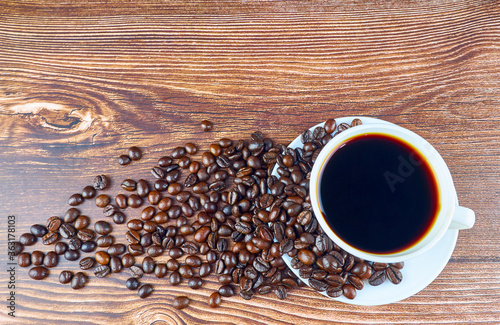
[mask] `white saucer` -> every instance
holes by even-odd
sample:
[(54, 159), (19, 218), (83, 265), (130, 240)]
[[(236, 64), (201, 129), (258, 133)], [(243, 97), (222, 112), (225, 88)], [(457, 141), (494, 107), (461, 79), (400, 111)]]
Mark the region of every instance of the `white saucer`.
[[(350, 304), (370, 306), (375, 305), (382, 305), (396, 302), (407, 298), (417, 293), (422, 290), (434, 280), (439, 275), (446, 265), (450, 258), (456, 245), (458, 234), (458, 230), (448, 230), (443, 237), (436, 245), (426, 252), (413, 258), (404, 261), (404, 268), (402, 269), (403, 279), (401, 283), (397, 285), (392, 284), (389, 280), (378, 286), (370, 286), (365, 279), (365, 287), (358, 291), (356, 296), (353, 300), (348, 299), (343, 296), (336, 298), (330, 298), (335, 300)], [(358, 118), (365, 124), (376, 123), (378, 124), (383, 123), (392, 124), (392, 123), (374, 118), (364, 117), (345, 117), (335, 119), (338, 126), (341, 122), (350, 124), (353, 119)], [(284, 255), (283, 260), (295, 274), (307, 284), (309, 282), (300, 276), (298, 270), (291, 268), (291, 259), (288, 255)], [(300, 135), (290, 143), (289, 147), (294, 148), (302, 146), (301, 137)], [(323, 122), (309, 129), (312, 131), (319, 126), (324, 126)], [(279, 177), (276, 166), (272, 174)], [(324, 291), (322, 294), (328, 297)]]

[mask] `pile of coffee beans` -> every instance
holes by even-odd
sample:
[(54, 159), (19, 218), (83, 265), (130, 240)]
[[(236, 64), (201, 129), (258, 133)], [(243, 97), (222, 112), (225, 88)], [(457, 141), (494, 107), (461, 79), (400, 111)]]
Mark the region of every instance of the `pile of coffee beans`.
[[(310, 287), (331, 297), (343, 296), (352, 300), (366, 283), (376, 286), (388, 280), (395, 284), (401, 283), (403, 263), (388, 264), (365, 261), (345, 252), (327, 237), (318, 224), (311, 207), (309, 196), (309, 183), (310, 171), (323, 146), (335, 135), (351, 127), (362, 124), (359, 119), (337, 125), (335, 119), (329, 119), (323, 127), (307, 130), (301, 135), (302, 147), (293, 149), (274, 142), (259, 132), (254, 132), (248, 140), (232, 140), (223, 138), (209, 146), (209, 150), (199, 153), (197, 145), (190, 143), (174, 148), (169, 154), (159, 158), (157, 164), (151, 167), (152, 180), (124, 179), (119, 183), (124, 192), (113, 197), (99, 192), (109, 187), (111, 180), (107, 175), (98, 175), (79, 193), (72, 194), (68, 201), (70, 207), (62, 217), (56, 216), (48, 218), (46, 225), (36, 224), (15, 243), (15, 253), (20, 267), (34, 266), (27, 272), (32, 279), (41, 280), (47, 278), (61, 256), (70, 261), (78, 261), (80, 272), (62, 271), (59, 276), (60, 283), (70, 283), (73, 289), (84, 288), (89, 278), (85, 271), (91, 271), (99, 279), (125, 270), (132, 276), (124, 283), (128, 289), (136, 291), (141, 299), (150, 296), (154, 290), (153, 285), (141, 282), (145, 275), (151, 274), (175, 286), (185, 282), (192, 289), (201, 289), (207, 276), (215, 274), (221, 286), (207, 300), (209, 307), (217, 308), (224, 298), (238, 294), (245, 299), (250, 299), (256, 294), (274, 293), (279, 299), (286, 299), (288, 291), (304, 285), (286, 265), (282, 256), (290, 256), (291, 266)], [(93, 200), (96, 206), (102, 208), (103, 220), (93, 222), (76, 207), (88, 200)], [(127, 153), (118, 157), (119, 165), (128, 165), (142, 157), (142, 150), (132, 146)], [(24, 248), (38, 241), (54, 249), (46, 253), (39, 251), (23, 252)], [(126, 224), (125, 242), (117, 242), (112, 224)], [(173, 306), (178, 309), (188, 307), (190, 299), (182, 295), (173, 300)], [(140, 209), (140, 217), (127, 220), (123, 209)], [(213, 124), (204, 120), (202, 126), (205, 131), (211, 130)], [(165, 264), (154, 259), (168, 254), (169, 259)], [(93, 253), (93, 256), (81, 257), (81, 253)]]

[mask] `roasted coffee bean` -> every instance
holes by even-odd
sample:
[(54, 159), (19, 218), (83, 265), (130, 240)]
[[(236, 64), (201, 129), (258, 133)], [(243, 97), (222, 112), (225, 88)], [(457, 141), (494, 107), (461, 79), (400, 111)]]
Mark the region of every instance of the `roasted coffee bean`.
[(128, 251), (131, 255), (136, 256), (142, 255), (144, 252), (144, 248), (139, 244), (131, 244), (127, 246)]
[(26, 246), (30, 246), (36, 243), (37, 239), (38, 238), (31, 233), (24, 233), (19, 237), (19, 241), (22, 245)]
[(113, 216), (113, 222), (116, 224), (122, 224), (126, 222), (126, 218), (125, 214), (120, 211), (117, 211)]
[(81, 194), (84, 199), (90, 199), (96, 196), (96, 190), (91, 186), (85, 186), (82, 191), (82, 194)]
[(222, 296), (225, 297), (229, 297), (233, 296), (235, 292), (233, 286), (231, 285), (223, 285), (218, 289), (218, 293)]
[(27, 267), (31, 265), (31, 256), (30, 254), (26, 252), (23, 252), (18, 255), (18, 262), (17, 262), (20, 267)]
[(140, 179), (137, 183), (137, 188), (136, 186), (137, 194), (138, 196), (142, 198), (148, 196), (148, 195), (150, 192), (150, 188), (149, 184), (146, 180), (142, 179)]
[(163, 278), (167, 275), (168, 271), (166, 264), (156, 264), (154, 271), (155, 276), (158, 278)]
[(199, 251), (198, 245), (197, 245), (193, 242), (188, 241), (188, 242), (183, 243), (181, 246), (182, 251), (187, 254), (197, 254)]
[(66, 243), (62, 242), (59, 242), (55, 244), (54, 249), (57, 254), (60, 255), (64, 254), (68, 249), (68, 245)]
[(144, 272), (142, 268), (138, 266), (134, 265), (129, 268), (130, 273), (133, 277), (140, 278), (143, 276)]
[(169, 283), (173, 286), (179, 285), (182, 281), (182, 278), (179, 273), (180, 272), (174, 271), (170, 274), (169, 279)]
[(325, 123), (324, 128), (326, 133), (329, 134), (330, 134), (336, 131), (337, 125), (335, 119), (328, 119)]
[(81, 215), (75, 220), (74, 224), (74, 228), (78, 229), (79, 230), (87, 227), (90, 223), (90, 218), (86, 216), (82, 215)]
[(111, 270), (109, 266), (107, 265), (100, 265), (96, 267), (94, 271), (94, 275), (99, 278), (102, 278), (106, 276), (111, 273)]
[(151, 257), (148, 256), (143, 259), (142, 266), (144, 273), (149, 274), (154, 272), (154, 269), (156, 265), (154, 261)]
[(109, 266), (110, 268), (112, 273), (118, 273), (122, 271), (123, 270), (123, 266), (120, 258), (115, 256), (114, 256), (110, 258)]
[(154, 178), (159, 179), (163, 179), (165, 177), (165, 173), (164, 170), (159, 167), (154, 167), (151, 169), (151, 173)]
[(175, 308), (179, 310), (186, 308), (189, 304), (190, 303), (190, 299), (186, 296), (179, 296), (175, 298), (174, 299), (172, 305)]
[(38, 266), (43, 264), (44, 256), (45, 256), (43, 252), (35, 250), (31, 254), (31, 264)]
[(48, 229), (44, 226), (39, 224), (35, 224), (30, 227), (30, 231), (34, 236), (38, 237), (42, 237), (48, 233)]
[(343, 294), (346, 298), (350, 299), (354, 299), (356, 296), (356, 290), (352, 284), (345, 284), (342, 288)]
[(126, 245), (121, 243), (116, 243), (118, 244), (114, 244), (108, 247), (107, 252), (110, 256), (118, 256), (124, 254), (127, 250), (127, 249)]
[(73, 273), (71, 271), (65, 270), (61, 272), (59, 276), (59, 281), (61, 284), (65, 284), (70, 283), (73, 277)]
[(84, 252), (91, 252), (95, 250), (97, 246), (96, 242), (92, 241), (87, 241), (83, 242), (80, 248), (81, 251)]
[(121, 259), (123, 267), (127, 268), (135, 264), (135, 259), (133, 255), (129, 253), (127, 253), (123, 255)]
[(109, 179), (104, 175), (98, 175), (96, 176), (95, 176), (92, 182), (92, 186), (97, 190), (102, 190), (106, 188), (107, 188), (110, 183)]
[(76, 206), (82, 204), (84, 201), (84, 199), (82, 195), (78, 193), (74, 193), (76, 194), (71, 195), (69, 199), (68, 200), (68, 204), (72, 206)]
[(50, 232), (48, 233), (42, 237), (42, 243), (45, 245), (50, 245), (58, 241), (60, 237), (58, 232)]
[(101, 236), (96, 239), (96, 243), (98, 247), (107, 247), (111, 246), (114, 242), (114, 237), (111, 235), (104, 235), (106, 236)]
[(74, 250), (68, 249), (64, 254), (65, 259), (69, 261), (79, 260), (80, 254), (78, 250)]
[(393, 266), (398, 269), (402, 269), (404, 266), (404, 262), (400, 262), (396, 263), (391, 263), (390, 266)]
[(212, 267), (211, 264), (207, 263), (202, 263), (200, 267), (199, 273), (200, 277), (205, 277), (209, 275), (212, 271)]
[(211, 308), (215, 308), (219, 307), (222, 301), (221, 296), (218, 292), (214, 292), (210, 295), (209, 300), (209, 302), (208, 303)]
[(57, 266), (59, 260), (59, 256), (53, 251), (50, 251), (46, 254), (45, 255), (43, 261), (43, 265), (46, 267), (51, 268)]
[(274, 291), (277, 297), (281, 300), (286, 299), (287, 295), (287, 289), (282, 285), (278, 285)]
[(118, 212), (118, 208), (111, 204), (109, 204), (103, 208), (103, 215), (106, 217), (113, 217), (116, 212)]
[(141, 159), (142, 155), (142, 153), (141, 149), (135, 146), (133, 146), (128, 149), (128, 156), (129, 156), (131, 160), (137, 160)]
[(140, 284), (137, 278), (133, 277), (126, 280), (126, 288), (130, 290), (136, 290), (138, 289)]
[(126, 179), (122, 181), (121, 186), (125, 191), (133, 191), (136, 189), (137, 185), (136, 181), (135, 181), (131, 179)]
[(76, 208), (72, 208), (68, 209), (63, 218), (64, 222), (69, 223), (71, 223), (75, 221), (76, 219), (80, 214), (80, 210), (79, 210)]
[(59, 217), (55, 216), (54, 216), (47, 219), (47, 223), (46, 224), (48, 232), (56, 232), (59, 228), (62, 223), (62, 221)]
[(143, 202), (143, 200), (139, 195), (135, 194), (132, 194), (128, 197), (127, 202), (128, 206), (133, 208), (137, 208), (141, 206)]
[(89, 229), (80, 229), (77, 234), (78, 238), (82, 240), (83, 241), (89, 241), (95, 238), (95, 234), (93, 230)]
[(102, 235), (107, 235), (112, 232), (112, 227), (108, 222), (104, 221), (97, 221), (94, 225), (94, 229), (97, 234)]
[(110, 198), (108, 195), (104, 194), (99, 194), (95, 199), (95, 205), (98, 207), (103, 208), (109, 204), (110, 202)]
[(76, 237), (72, 238), (71, 238), (68, 243), (68, 248), (71, 250), (78, 250), (80, 249), (82, 244), (82, 240)]
[(332, 297), (330, 298), (335, 298), (339, 297), (343, 294), (343, 290), (342, 287), (332, 287), (334, 288), (329, 288), (326, 292), (327, 296)]
[(213, 125), (210, 121), (206, 120), (203, 120), (201, 123), (202, 130), (205, 132), (208, 132), (212, 130), (213, 126)]
[(10, 242), (8, 246), (9, 248), (9, 255), (12, 254), (14, 255), (12, 256), (17, 256), (21, 253), (22, 253), (24, 249), (24, 245), (23, 245), (18, 241), (12, 241), (14, 242)]
[(95, 262), (95, 260), (91, 257), (86, 257), (82, 259), (81, 259), (79, 263), (80, 268), (83, 270), (87, 270), (93, 267)]
[(193, 277), (194, 273), (191, 267), (187, 265), (181, 265), (178, 270), (178, 271), (182, 278), (184, 278), (188, 279)]
[(309, 281), (308, 280), (310, 286), (314, 289), (318, 291), (325, 291), (328, 287), (329, 285), (326, 283), (322, 281), (314, 279), (315, 278), (310, 278)]
[(131, 159), (128, 155), (120, 155), (118, 158), (118, 163), (121, 165), (126, 165), (130, 164), (132, 160)]
[(166, 167), (172, 164), (173, 162), (173, 158), (169, 156), (163, 156), (165, 157), (161, 157), (158, 161), (158, 166), (162, 167)]
[(163, 252), (163, 247), (160, 245), (155, 245), (157, 244), (153, 245), (152, 245), (147, 248), (147, 251), (146, 251), (149, 256), (154, 257), (160, 256)]
[(82, 272), (77, 272), (73, 277), (71, 281), (71, 287), (74, 289), (79, 289), (83, 288), (86, 284), (88, 279), (86, 275)]
[(357, 290), (362, 290), (364, 286), (363, 280), (357, 276), (352, 274), (348, 276), (348, 282)]
[(139, 297), (143, 299), (148, 297), (152, 294), (154, 290), (152, 285), (148, 284), (143, 284), (139, 289), (137, 292), (139, 295)]
[(389, 267), (385, 269), (385, 274), (387, 278), (390, 281), (395, 284), (399, 284), (402, 280), (402, 276), (403, 278), (401, 271), (396, 267), (392, 265), (389, 266)]
[(94, 256), (96, 262), (102, 265), (106, 265), (108, 264), (110, 260), (110, 256), (107, 252), (103, 251), (97, 251)]
[(28, 273), (28, 274), (32, 279), (36, 280), (40, 280), (44, 279), (49, 276), (50, 271), (45, 267), (41, 266), (38, 266), (31, 268)]

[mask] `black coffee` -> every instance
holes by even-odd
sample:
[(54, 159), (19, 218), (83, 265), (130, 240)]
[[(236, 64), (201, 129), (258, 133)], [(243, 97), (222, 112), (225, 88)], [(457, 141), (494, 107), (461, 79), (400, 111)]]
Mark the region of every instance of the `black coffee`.
[(411, 146), (396, 138), (380, 134), (368, 134), (348, 140), (331, 154), (323, 168), (319, 188), (320, 206), (326, 221), (331, 228), (343, 241), (360, 250), (371, 253), (383, 254), (399, 252), (412, 246), (425, 236), (433, 223), (439, 207), (439, 201), (437, 184), (428, 162)]

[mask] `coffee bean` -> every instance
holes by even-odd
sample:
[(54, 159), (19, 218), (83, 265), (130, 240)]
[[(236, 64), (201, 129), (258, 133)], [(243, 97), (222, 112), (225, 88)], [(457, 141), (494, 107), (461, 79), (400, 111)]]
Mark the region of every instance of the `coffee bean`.
[(156, 265), (154, 269), (154, 273), (157, 278), (163, 278), (167, 275), (168, 271), (166, 264), (160, 264), (156, 264)]
[(135, 259), (133, 255), (129, 253), (127, 253), (123, 255), (121, 259), (123, 267), (127, 268), (135, 264)]
[(131, 163), (131, 158), (127, 155), (120, 155), (118, 158), (118, 163), (121, 165), (127, 165)]
[(96, 188), (95, 190), (93, 186), (85, 186), (82, 191), (82, 194), (81, 194), (84, 199), (90, 199), (95, 197), (96, 193)]
[(96, 243), (98, 247), (107, 247), (111, 246), (114, 242), (114, 237), (111, 235), (104, 235), (106, 236), (101, 236), (96, 239)]
[(120, 211), (117, 211), (113, 216), (113, 222), (116, 224), (122, 224), (126, 222), (126, 218), (125, 214)]
[(131, 290), (135, 290), (138, 289), (140, 283), (139, 282), (137, 278), (133, 277), (126, 280), (126, 285), (127, 289)]
[(139, 195), (135, 194), (132, 194), (128, 197), (127, 202), (128, 206), (132, 207), (133, 208), (137, 208), (141, 206), (143, 202), (143, 200)]
[(42, 243), (45, 245), (50, 245), (58, 241), (59, 239), (59, 233), (51, 231), (42, 237)]
[(219, 307), (222, 301), (221, 296), (218, 292), (214, 292), (210, 295), (209, 300), (209, 302), (208, 303), (211, 308), (215, 308)]
[(151, 174), (152, 174), (154, 178), (159, 179), (163, 179), (165, 177), (165, 173), (164, 170), (159, 167), (153, 167), (151, 170)]
[(148, 256), (143, 259), (142, 266), (144, 273), (149, 274), (154, 272), (154, 269), (156, 265), (154, 261), (151, 257)]
[(97, 221), (94, 225), (94, 229), (97, 234), (102, 235), (107, 235), (112, 232), (112, 227), (108, 222), (104, 221)]
[(57, 242), (54, 247), (54, 251), (59, 255), (61, 255), (65, 253), (68, 249), (68, 245), (66, 243), (62, 242)]
[(87, 270), (93, 267), (95, 262), (93, 258), (91, 257), (86, 257), (81, 260), (80, 259), (79, 265), (82, 270)]
[(229, 285), (223, 285), (218, 289), (218, 293), (222, 296), (225, 297), (229, 297), (233, 296), (235, 292), (233, 286)]
[(109, 179), (104, 175), (97, 175), (99, 176), (94, 177), (92, 184), (93, 188), (97, 190), (102, 190), (106, 188), (107, 188), (110, 183)]
[(326, 133), (330, 134), (336, 131), (337, 125), (335, 119), (328, 119), (325, 123), (324, 128)]
[(142, 179), (140, 179), (137, 183), (137, 195), (141, 197), (142, 198), (148, 196), (148, 195), (150, 192), (150, 188), (149, 184), (146, 180)]
[(73, 277), (71, 281), (71, 287), (74, 289), (79, 289), (83, 288), (86, 284), (88, 280), (87, 276), (82, 272), (77, 272)]
[(133, 276), (131, 277), (141, 278), (143, 276), (144, 272), (142, 268), (134, 265), (129, 268), (130, 274)]
[(158, 166), (162, 167), (166, 167), (172, 164), (173, 160), (173, 158), (169, 156), (163, 156), (165, 157), (161, 157), (158, 161)]
[(118, 208), (111, 204), (109, 204), (103, 208), (103, 215), (106, 217), (113, 217), (116, 212), (118, 212)]
[(48, 229), (44, 226), (39, 224), (35, 224), (30, 227), (30, 231), (34, 236), (38, 237), (42, 237), (48, 233)]
[(180, 272), (174, 271), (170, 274), (169, 279), (169, 283), (173, 286), (179, 285), (181, 283), (182, 279), (182, 278), (179, 273)]
[(95, 238), (95, 234), (93, 230), (89, 229), (80, 229), (77, 234), (78, 238), (82, 240), (83, 241), (89, 241)]
[(71, 250), (67, 250), (64, 254), (65, 259), (69, 261), (73, 261), (79, 259), (80, 255), (79, 251), (77, 250), (73, 250), (69, 249)]
[(402, 280), (402, 276), (403, 277), (401, 272), (399, 269), (392, 265), (389, 266), (389, 267), (385, 269), (385, 274), (387, 278), (390, 281), (395, 284), (399, 284)]
[(68, 209), (63, 218), (64, 222), (69, 223), (71, 223), (75, 221), (76, 219), (80, 214), (80, 210), (79, 210), (76, 208), (72, 208)]
[(128, 155), (130, 159), (135, 161), (141, 159), (142, 155), (142, 153), (141, 149), (135, 146), (133, 146), (128, 149)]
[(31, 233), (24, 233), (19, 237), (19, 241), (22, 245), (26, 246), (30, 246), (36, 243), (37, 239), (38, 238)]
[(354, 299), (356, 296), (356, 290), (352, 284), (345, 284), (342, 288), (343, 294), (346, 298), (350, 299)]
[(82, 204), (84, 201), (84, 199), (81, 194), (77, 193), (72, 195), (71, 195), (69, 199), (68, 200), (68, 204), (72, 206), (76, 206)]
[(144, 252), (144, 248), (139, 244), (131, 244), (127, 246), (128, 251), (131, 255), (136, 256), (142, 255)]
[(96, 267), (94, 271), (94, 275), (99, 278), (102, 278), (106, 276), (111, 273), (111, 270), (109, 266), (107, 265), (100, 265)]
[(121, 243), (116, 243), (118, 244), (114, 244), (108, 247), (107, 252), (110, 256), (118, 256), (123, 254), (127, 251), (127, 247), (126, 245)]
[(121, 186), (125, 191), (133, 191), (136, 189), (137, 185), (136, 181), (135, 181), (131, 179), (126, 179), (122, 181)]
[(12, 244), (9, 244), (9, 254), (13, 254), (13, 256), (17, 256), (21, 253), (22, 253), (24, 249), (24, 245), (22, 244), (18, 241), (13, 241)]
[(278, 299), (282, 300), (286, 298), (287, 296), (287, 292), (286, 288), (282, 285), (278, 285), (274, 291)]
[(32, 279), (36, 280), (40, 280), (44, 279), (48, 276), (50, 272), (49, 271), (46, 267), (41, 266), (37, 266), (32, 268), (31, 268), (28, 273), (28, 274)]
[(47, 223), (46, 224), (48, 232), (56, 232), (59, 228), (62, 223), (62, 221), (59, 217), (55, 216), (54, 216), (47, 219)]
[(62, 270), (59, 276), (59, 282), (62, 284), (67, 284), (67, 283), (71, 282), (72, 278), (73, 278), (73, 274), (71, 271), (65, 270), (63, 272)]
[(203, 120), (201, 123), (202, 129), (204, 132), (208, 132), (212, 130), (213, 126), (211, 122), (207, 120)]
[(109, 204), (110, 202), (110, 198), (108, 195), (104, 194), (99, 194), (95, 199), (95, 205), (98, 207), (103, 208)]
[(58, 266), (57, 265), (59, 260), (59, 256), (53, 251), (50, 251), (46, 254), (45, 255), (43, 261), (43, 265), (46, 267), (50, 268)]
[(185, 308), (189, 306), (190, 300), (188, 297), (184, 296), (179, 296), (175, 298), (174, 297), (173, 304), (172, 302), (173, 307), (179, 310), (180, 310)]
[(109, 263), (110, 259), (110, 257), (108, 253), (104, 251), (97, 251), (94, 256), (96, 262), (102, 265), (106, 265)]
[(199, 270), (199, 274), (202, 278), (207, 276), (212, 272), (212, 268), (211, 264), (207, 263), (202, 263)]
[(80, 248), (81, 251), (84, 252), (91, 252), (95, 250), (97, 246), (96, 242), (92, 241), (87, 241), (83, 242)]
[(77, 230), (85, 228), (90, 224), (90, 218), (86, 216), (82, 215), (81, 215), (75, 220), (74, 224), (74, 228), (79, 229)]
[(20, 267), (27, 267), (31, 265), (31, 254), (30, 254), (26, 252), (23, 252), (18, 255), (18, 262), (17, 262)]

